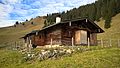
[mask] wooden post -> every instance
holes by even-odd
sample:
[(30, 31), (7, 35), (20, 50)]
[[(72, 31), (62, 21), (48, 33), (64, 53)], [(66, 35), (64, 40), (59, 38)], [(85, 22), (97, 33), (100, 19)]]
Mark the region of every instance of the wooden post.
[(71, 20), (69, 23), (69, 26), (71, 26)]
[(110, 47), (112, 47), (111, 40), (110, 38)]
[(28, 36), (26, 41), (27, 45), (27, 48), (29, 48), (29, 40)]
[(101, 45), (103, 49), (103, 41), (101, 37)]
[(36, 32), (36, 35), (38, 35), (38, 32)]
[(31, 41), (30, 39), (30, 44), (29, 46), (31, 49), (32, 45)]
[(31, 52), (32, 44), (30, 39), (29, 50), (29, 52)]
[(72, 49), (74, 46), (74, 38), (72, 36)]
[(90, 48), (90, 39), (88, 37), (88, 48)]
[(25, 45), (25, 49), (27, 47), (27, 43), (25, 41), (24, 47)]

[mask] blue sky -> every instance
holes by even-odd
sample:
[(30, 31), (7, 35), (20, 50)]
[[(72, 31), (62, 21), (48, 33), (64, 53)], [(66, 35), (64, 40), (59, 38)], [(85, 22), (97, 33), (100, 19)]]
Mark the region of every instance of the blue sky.
[(12, 25), (17, 21), (25, 21), (26, 19), (35, 18), (37, 16), (43, 16), (50, 13), (60, 12), (69, 10), (75, 7), (77, 8), (78, 7), (82, 5), (85, 5), (86, 4), (95, 2), (95, 0), (0, 0), (0, 27), (3, 27)]

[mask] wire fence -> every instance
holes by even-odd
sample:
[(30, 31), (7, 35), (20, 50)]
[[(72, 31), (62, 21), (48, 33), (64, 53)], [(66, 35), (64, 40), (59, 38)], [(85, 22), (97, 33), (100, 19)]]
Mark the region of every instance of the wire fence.
[(120, 47), (120, 39), (99, 39), (101, 40), (97, 40), (98, 44), (98, 46), (105, 47)]
[[(120, 39), (98, 39), (97, 42), (97, 46), (102, 47), (100, 48), (113, 47), (120, 47)], [(6, 42), (2, 44), (0, 44), (0, 49), (3, 48), (5, 48), (15, 50), (22, 48), (26, 47), (25, 46), (25, 44), (23, 40), (19, 40), (21, 41), (16, 41), (12, 42), (14, 41), (8, 42)], [(78, 46), (66, 46), (64, 47), (72, 48), (76, 48), (81, 46), (82, 45)], [(87, 48), (90, 48), (92, 46), (88, 46), (87, 44)], [(83, 47), (84, 47), (84, 46), (83, 45)]]
[(18, 41), (13, 41), (5, 42), (1, 44), (0, 45), (0, 49), (4, 48), (9, 49), (13, 49), (11, 50), (16, 49), (23, 47), (24, 47), (24, 41), (20, 41), (22, 40)]

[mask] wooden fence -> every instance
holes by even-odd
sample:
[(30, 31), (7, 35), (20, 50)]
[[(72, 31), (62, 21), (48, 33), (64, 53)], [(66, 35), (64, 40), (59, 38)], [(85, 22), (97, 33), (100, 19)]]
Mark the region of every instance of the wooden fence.
[(97, 39), (98, 46), (105, 47), (120, 47), (120, 39), (99, 39), (98, 41)]
[[(120, 47), (120, 39), (98, 39), (97, 42), (98, 46), (103, 47), (101, 48), (108, 47)], [(21, 41), (18, 41), (14, 42), (16, 41), (12, 42), (14, 41), (3, 43), (5, 44), (0, 44), (0, 48), (4, 48), (15, 49), (23, 47), (25, 47), (25, 44), (23, 40), (19, 40)], [(73, 45), (71, 46), (66, 46), (69, 47), (80, 47), (78, 46)], [(90, 48), (90, 45), (87, 45), (88, 48)], [(88, 40), (89, 40), (89, 39), (88, 38)], [(88, 42), (88, 44), (89, 44), (89, 43)]]
[(13, 41), (5, 42), (1, 44), (0, 43), (0, 48), (1, 48), (14, 49), (19, 48), (24, 46), (24, 41), (20, 41), (22, 40), (18, 41)]

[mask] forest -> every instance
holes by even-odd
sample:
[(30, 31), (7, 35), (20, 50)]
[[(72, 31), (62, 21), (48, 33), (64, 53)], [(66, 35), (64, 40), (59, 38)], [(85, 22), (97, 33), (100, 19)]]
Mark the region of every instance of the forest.
[(44, 27), (51, 25), (55, 23), (55, 18), (59, 15), (62, 19), (62, 21), (70, 20), (78, 18), (86, 18), (93, 21), (100, 21), (100, 17), (101, 18), (105, 20), (104, 24), (104, 28), (108, 29), (109, 27), (110, 29), (111, 23), (111, 18), (117, 14), (120, 13), (120, 0), (98, 0), (94, 3), (93, 3), (81, 6), (77, 8), (74, 8), (70, 10), (65, 12), (65, 11), (58, 13), (47, 14), (46, 19), (44, 23)]

